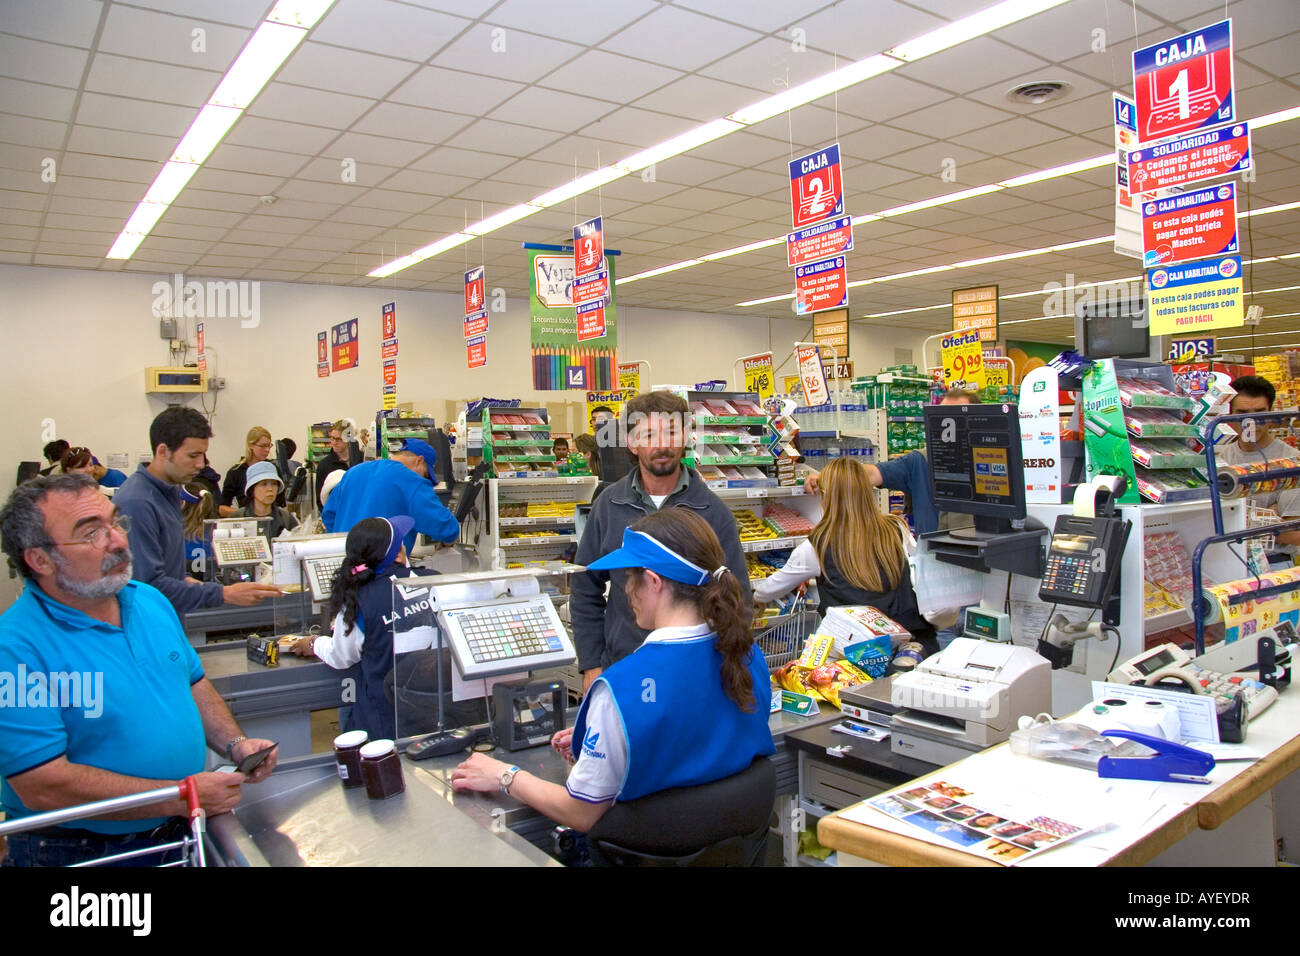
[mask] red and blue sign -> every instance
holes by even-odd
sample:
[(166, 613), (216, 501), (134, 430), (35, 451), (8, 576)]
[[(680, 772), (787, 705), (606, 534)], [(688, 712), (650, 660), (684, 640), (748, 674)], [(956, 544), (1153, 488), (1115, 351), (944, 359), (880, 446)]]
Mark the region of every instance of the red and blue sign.
[(1128, 175), (1133, 193), (1144, 193), (1176, 186), (1182, 186), (1244, 171), (1251, 167), (1249, 124), (1240, 124), (1186, 136), (1168, 142), (1129, 152), (1127, 160)]
[(787, 249), (788, 265), (792, 267), (838, 255), (853, 249), (852, 216), (843, 216), (795, 232), (787, 235)]
[(397, 358), (383, 360), (382, 365), (382, 377), (384, 385), (395, 385), (397, 378)]
[(1139, 142), (1143, 144), (1235, 122), (1234, 107), (1231, 20), (1226, 20), (1135, 51), (1133, 55), (1134, 84)]
[(465, 316), (464, 323), (464, 337), (468, 339), (480, 335), (485, 334), (488, 330), (488, 315), (486, 310), (481, 310), (472, 314)]
[(1227, 183), (1216, 187), (1210, 187), (1143, 203), (1143, 264), (1148, 268), (1238, 252), (1235, 185)]
[(328, 333), (323, 331), (317, 333), (317, 368), (318, 378), (328, 377), (330, 371)]
[(359, 359), (358, 338), (359, 319), (355, 318), (349, 321), (333, 325), (331, 329), (332, 356), (331, 360), (332, 370), (336, 372), (356, 367)]
[(609, 290), (608, 269), (598, 269), (584, 276), (575, 277), (572, 288), (572, 302), (576, 308), (594, 302), (605, 304), (609, 297)]
[(603, 299), (581, 305), (576, 307), (576, 336), (578, 342), (604, 337), (606, 333), (605, 303)]
[(573, 227), (575, 277), (583, 277), (593, 273), (601, 267), (604, 257), (602, 217), (597, 217)]
[(382, 308), (382, 334), (381, 339), (385, 341), (396, 338), (396, 327), (395, 302), (386, 304)]
[(846, 265), (845, 256), (838, 256), (833, 258), (797, 267), (796, 272), (796, 312), (801, 315), (846, 305), (848, 300)]
[(396, 338), (384, 341), (381, 346), (381, 359), (395, 358), (398, 353), (398, 341)]
[(464, 313), (468, 316), (480, 311), (484, 308), (485, 296), (485, 266), (479, 266), (464, 273)]
[(480, 335), (466, 341), (467, 361), (467, 368), (472, 369), (486, 366), (487, 362), (486, 343), (486, 335)]
[(793, 229), (798, 230), (827, 218), (844, 215), (844, 197), (839, 144), (837, 143), (796, 159), (789, 163), (791, 208)]

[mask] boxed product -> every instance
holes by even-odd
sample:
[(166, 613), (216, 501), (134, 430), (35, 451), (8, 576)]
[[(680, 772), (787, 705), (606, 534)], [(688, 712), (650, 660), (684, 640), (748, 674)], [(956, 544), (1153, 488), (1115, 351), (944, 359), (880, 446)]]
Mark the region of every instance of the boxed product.
[(890, 639), (891, 647), (896, 647), (910, 639), (910, 633), (899, 624), (873, 607), (867, 606), (843, 606), (828, 609), (821, 626), (821, 633), (832, 635), (835, 639), (834, 656), (844, 657), (846, 646), (865, 640), (884, 636)]

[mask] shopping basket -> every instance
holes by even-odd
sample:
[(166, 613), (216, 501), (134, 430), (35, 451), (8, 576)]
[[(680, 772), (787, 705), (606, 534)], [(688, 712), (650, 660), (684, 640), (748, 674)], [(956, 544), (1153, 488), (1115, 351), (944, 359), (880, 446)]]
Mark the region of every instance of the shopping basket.
[(769, 670), (773, 670), (797, 658), (801, 652), (805, 639), (816, 630), (820, 622), (820, 617), (816, 610), (809, 608), (802, 594), (796, 601), (788, 613), (765, 622), (768, 626), (756, 636), (756, 641), (764, 655)]
[(180, 784), (23, 817), (0, 824), (0, 837), (44, 828), (50, 826), (146, 806), (181, 797), (187, 803), (190, 834), (179, 839), (152, 847), (107, 856), (73, 865), (78, 867), (97, 866), (166, 853), (173, 850), (182, 850), (182, 857), (177, 861), (157, 864), (161, 867), (206, 866), (203, 844), (205, 812), (200, 805), (197, 785), (193, 777), (186, 777)]

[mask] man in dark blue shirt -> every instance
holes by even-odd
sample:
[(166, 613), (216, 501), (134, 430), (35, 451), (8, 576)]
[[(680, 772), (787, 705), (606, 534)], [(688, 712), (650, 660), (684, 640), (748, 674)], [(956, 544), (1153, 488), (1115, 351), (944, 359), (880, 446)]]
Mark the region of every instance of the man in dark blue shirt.
[(223, 586), (216, 582), (202, 583), (186, 576), (184, 528), (180, 498), (180, 487), (195, 477), (204, 466), (211, 430), (205, 418), (192, 408), (172, 407), (157, 415), (150, 427), (150, 443), (155, 455), (150, 465), (141, 464), (117, 491), (113, 503), (133, 521), (130, 542), (135, 578), (151, 585), (163, 593), (180, 616), (197, 609), (228, 603), (248, 607), (281, 593), (277, 588), (251, 581)]

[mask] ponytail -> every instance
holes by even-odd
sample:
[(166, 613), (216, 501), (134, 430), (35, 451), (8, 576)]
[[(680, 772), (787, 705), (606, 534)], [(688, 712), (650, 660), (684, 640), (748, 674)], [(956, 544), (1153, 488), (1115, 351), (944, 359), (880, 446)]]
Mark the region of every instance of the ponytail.
[(342, 613), (345, 628), (349, 630), (355, 625), (358, 609), (358, 596), (361, 588), (375, 579), (375, 569), (382, 563), (390, 543), (392, 528), (383, 518), (367, 518), (357, 523), (348, 533), (345, 546), (345, 555), (334, 577), (330, 602), (330, 619)]
[(723, 574), (715, 576), (698, 589), (700, 612), (716, 635), (715, 647), (722, 656), (722, 680), (724, 692), (747, 714), (756, 709), (752, 675), (749, 666), (749, 660), (754, 644), (751, 615), (738, 582), (731, 570), (726, 568)]

